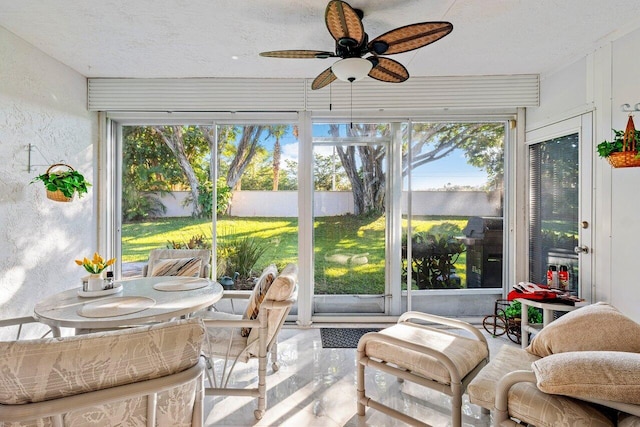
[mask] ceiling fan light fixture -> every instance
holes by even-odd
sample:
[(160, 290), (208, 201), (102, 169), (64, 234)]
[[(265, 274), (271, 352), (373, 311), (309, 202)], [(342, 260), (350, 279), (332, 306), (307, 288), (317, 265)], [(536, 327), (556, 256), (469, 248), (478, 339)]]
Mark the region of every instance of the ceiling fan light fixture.
[(334, 75), (341, 81), (350, 82), (358, 81), (366, 77), (371, 70), (373, 65), (369, 60), (362, 58), (348, 58), (337, 61), (333, 64), (331, 68)]

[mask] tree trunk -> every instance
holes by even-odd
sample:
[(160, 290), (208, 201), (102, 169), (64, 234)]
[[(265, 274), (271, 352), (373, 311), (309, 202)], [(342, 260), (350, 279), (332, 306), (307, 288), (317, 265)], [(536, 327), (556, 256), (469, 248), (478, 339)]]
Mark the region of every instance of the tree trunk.
[(230, 187), (235, 188), (242, 176), (242, 175), (254, 156), (259, 145), (260, 137), (267, 126), (261, 126), (249, 125), (244, 127), (240, 141), (238, 142), (236, 154), (231, 163), (227, 175), (227, 185)]
[(349, 146), (345, 147), (337, 146), (336, 150), (341, 161), (346, 174), (351, 184), (354, 203), (354, 214), (359, 215), (366, 211), (365, 206), (365, 196), (364, 185), (358, 174), (355, 158), (355, 146)]
[[(336, 150), (346, 174), (351, 184), (354, 203), (354, 214), (358, 215), (372, 212), (379, 213), (385, 213), (385, 193), (386, 177), (383, 167), (383, 161), (386, 155), (386, 150), (384, 146), (358, 146), (350, 145), (348, 146), (336, 146)], [(349, 129), (349, 136), (357, 136), (374, 131), (375, 125), (356, 125)], [(339, 136), (339, 130), (337, 125), (331, 125), (329, 131), (332, 136)], [(358, 158), (360, 162), (360, 168), (358, 168)]]
[(273, 159), (273, 188), (272, 186), (273, 191), (278, 191), (279, 184), (280, 162), (281, 154), (280, 147), (279, 138), (277, 138), (274, 144)]
[(189, 182), (191, 195), (193, 199), (193, 210), (192, 214), (195, 218), (201, 216), (201, 207), (199, 201), (199, 183), (194, 171), (186, 155), (184, 147), (184, 141), (181, 126), (157, 126), (153, 128), (160, 134), (163, 141), (175, 156), (182, 171)]

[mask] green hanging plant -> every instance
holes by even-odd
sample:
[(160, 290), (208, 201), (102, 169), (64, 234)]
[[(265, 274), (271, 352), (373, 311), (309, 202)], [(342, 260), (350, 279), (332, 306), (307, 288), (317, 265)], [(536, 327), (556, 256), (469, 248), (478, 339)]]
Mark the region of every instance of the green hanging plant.
[(630, 114), (625, 131), (612, 129), (614, 133), (614, 139), (611, 141), (603, 141), (597, 145), (597, 151), (599, 156), (605, 158), (614, 168), (625, 167), (636, 167), (640, 166), (640, 154), (638, 153), (637, 144), (640, 144), (640, 131), (636, 130), (633, 120), (633, 118)]
[[(87, 182), (82, 174), (75, 170), (71, 166), (64, 164), (54, 164), (49, 167), (45, 173), (34, 178), (30, 183), (41, 181), (44, 185), (47, 192), (47, 197), (52, 200), (66, 202), (70, 201), (76, 192), (79, 198), (87, 192), (91, 184)], [(67, 167), (66, 171), (52, 171), (57, 167)]]

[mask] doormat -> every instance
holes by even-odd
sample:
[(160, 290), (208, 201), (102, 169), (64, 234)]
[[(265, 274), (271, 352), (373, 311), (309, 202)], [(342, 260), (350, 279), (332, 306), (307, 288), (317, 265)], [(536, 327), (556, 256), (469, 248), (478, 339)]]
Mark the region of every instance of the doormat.
[(320, 328), (322, 347), (325, 348), (357, 348), (359, 339), (365, 334), (369, 332), (377, 332), (382, 329), (376, 328)]

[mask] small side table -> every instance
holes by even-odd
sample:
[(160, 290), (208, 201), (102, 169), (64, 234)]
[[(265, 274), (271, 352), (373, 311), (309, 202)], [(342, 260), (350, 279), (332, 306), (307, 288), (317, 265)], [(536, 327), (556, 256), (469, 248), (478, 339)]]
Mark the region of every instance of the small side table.
[(521, 317), (521, 345), (523, 349), (527, 347), (529, 343), (528, 334), (530, 332), (534, 333), (539, 332), (539, 329), (529, 325), (528, 320), (528, 316), (523, 313), (528, 313), (528, 306), (531, 306), (542, 309), (543, 313), (543, 322), (542, 326), (543, 328), (553, 321), (553, 311), (569, 312), (574, 310), (578, 307), (560, 303), (552, 303), (542, 302), (521, 298), (517, 298), (516, 301), (520, 302), (523, 315)]

